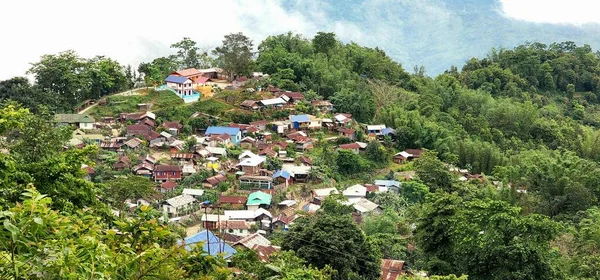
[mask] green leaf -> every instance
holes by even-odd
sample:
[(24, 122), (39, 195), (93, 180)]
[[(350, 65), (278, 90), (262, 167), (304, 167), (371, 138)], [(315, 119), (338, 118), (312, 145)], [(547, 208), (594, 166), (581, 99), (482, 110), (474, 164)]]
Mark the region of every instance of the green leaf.
[(38, 217), (36, 217), (33, 219), (36, 224), (41, 225), (43, 224), (43, 222), (42, 218)]

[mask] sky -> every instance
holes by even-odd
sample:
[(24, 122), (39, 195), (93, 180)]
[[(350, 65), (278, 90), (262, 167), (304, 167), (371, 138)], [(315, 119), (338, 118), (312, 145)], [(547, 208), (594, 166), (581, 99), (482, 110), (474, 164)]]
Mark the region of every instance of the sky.
[(573, 41), (580, 45), (589, 44), (595, 50), (600, 49), (600, 17), (596, 15), (600, 7), (600, 1), (586, 0), (355, 0), (342, 1), (304, 0), (228, 0), (208, 1), (196, 0), (162, 1), (114, 0), (92, 1), (60, 0), (21, 0), (17, 1), (0, 1), (0, 33), (3, 43), (0, 49), (0, 80), (25, 75), (31, 63), (39, 60), (40, 56), (72, 49), (84, 57), (104, 55), (133, 66), (173, 52), (168, 46), (188, 36), (197, 42), (201, 49), (209, 50), (219, 45), (224, 35), (241, 31), (254, 40), (255, 46), (268, 36), (292, 31), (310, 38), (319, 31), (335, 32), (340, 40), (347, 42), (353, 41), (365, 46), (381, 48), (411, 73), (414, 65), (424, 65), (428, 75), (439, 74), (453, 65), (461, 67), (470, 57), (484, 57), (492, 47), (511, 48), (528, 41), (551, 42)]

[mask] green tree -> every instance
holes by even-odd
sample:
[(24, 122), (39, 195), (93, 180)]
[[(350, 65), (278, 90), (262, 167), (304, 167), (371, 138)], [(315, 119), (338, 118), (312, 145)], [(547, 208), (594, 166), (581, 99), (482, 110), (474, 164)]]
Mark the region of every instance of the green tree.
[(273, 171), (281, 169), (283, 163), (282, 162), (280, 159), (272, 157), (267, 157), (265, 164), (265, 168)]
[(341, 150), (337, 152), (336, 160), (338, 172), (344, 175), (356, 174), (364, 171), (368, 168), (362, 157), (349, 150)]
[(331, 33), (323, 32), (318, 32), (312, 40), (313, 47), (317, 53), (321, 53), (328, 54), (336, 47), (337, 43), (337, 41), (335, 33), (329, 32)]
[(433, 274), (466, 273), (470, 279), (556, 279), (561, 277), (555, 268), (554, 257), (550, 249), (549, 242), (554, 239), (559, 229), (558, 224), (541, 215), (522, 216), (518, 207), (514, 207), (505, 202), (486, 199), (465, 200), (454, 194), (448, 194), (439, 192), (429, 198), (423, 207), (417, 225), (416, 242), (426, 261), (425, 267)]
[(452, 175), (448, 169), (443, 162), (439, 160), (437, 156), (437, 152), (431, 151), (425, 151), (420, 158), (415, 161), (414, 165), (416, 173), (420, 180), (428, 186), (434, 191), (439, 189), (448, 192), (451, 190), (452, 182), (453, 180)]
[(379, 279), (380, 271), (379, 257), (377, 253), (377, 249), (369, 243), (363, 233), (353, 222), (349, 215), (340, 216), (323, 213), (319, 213), (314, 217), (297, 219), (291, 230), (286, 234), (281, 250), (292, 250), (300, 257), (304, 259), (310, 264), (318, 268), (323, 268), (330, 266), (338, 272), (332, 279), (352, 279), (356, 277), (362, 277), (368, 279)]
[(126, 177), (120, 177), (105, 183), (107, 187), (104, 192), (103, 196), (111, 205), (119, 210), (119, 216), (123, 218), (127, 209), (127, 200), (132, 200), (145, 197), (155, 192), (155, 185), (147, 178), (139, 176), (130, 176)]
[(388, 152), (384, 146), (377, 141), (371, 141), (367, 146), (365, 151), (365, 155), (368, 159), (377, 164), (381, 166), (385, 166), (389, 161), (389, 156)]
[(188, 37), (185, 37), (180, 41), (171, 45), (171, 48), (177, 49), (176, 59), (180, 68), (208, 68), (212, 66), (212, 63), (207, 53), (208, 52), (201, 52), (199, 47), (197, 47), (196, 42), (192, 40)]
[(213, 54), (217, 56), (217, 64), (231, 77), (239, 75), (249, 75), (253, 67), (253, 56), (254, 54), (252, 50), (253, 46), (252, 41), (241, 32), (239, 33), (234, 33), (226, 35), (221, 46), (217, 47), (213, 50)]

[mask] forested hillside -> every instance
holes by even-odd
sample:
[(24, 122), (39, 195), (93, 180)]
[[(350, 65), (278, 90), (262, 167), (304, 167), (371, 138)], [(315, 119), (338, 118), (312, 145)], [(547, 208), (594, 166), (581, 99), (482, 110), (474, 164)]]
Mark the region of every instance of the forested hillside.
[[(142, 64), (136, 71), (104, 56), (85, 60), (72, 51), (45, 56), (31, 66), (35, 84), (20, 76), (0, 83), (0, 145), (0, 187), (4, 226), (0, 234), (0, 275), (9, 279), (200, 279), (231, 279), (236, 273), (247, 279), (378, 279), (380, 258), (402, 259), (413, 274), (400, 279), (421, 279), (420, 272), (438, 276), (430, 279), (466, 279), (600, 279), (600, 52), (568, 42), (550, 44), (528, 43), (512, 49), (492, 49), (486, 58), (474, 58), (435, 77), (428, 76), (424, 68), (415, 66), (410, 72), (380, 49), (340, 42), (333, 33), (320, 32), (311, 40), (293, 32), (269, 37), (258, 44), (254, 55), (246, 48), (248, 61), (233, 65), (227, 49), (217, 49), (213, 54), (201, 53), (188, 37), (172, 46), (178, 53)], [(113, 216), (109, 210), (122, 205), (125, 198), (148, 193), (145, 183), (124, 183), (114, 176), (92, 183), (81, 178), (81, 165), (99, 163), (101, 156), (94, 144), (82, 149), (64, 147), (71, 132), (54, 125), (52, 113), (73, 111), (83, 99), (98, 98), (145, 83), (145, 87), (157, 85), (171, 72), (186, 67), (221, 66), (235, 76), (247, 76), (258, 70), (270, 77), (249, 82), (248, 89), (274, 87), (304, 93), (305, 99), (295, 110), (313, 112), (312, 100), (330, 100), (337, 112), (348, 113), (361, 124), (383, 124), (394, 129), (397, 137), (369, 143), (363, 155), (338, 150), (322, 138), (308, 154), (315, 165), (310, 175), (337, 188), (385, 176), (394, 179), (400, 172), (415, 171), (415, 179), (403, 183), (399, 193), (377, 193), (372, 199), (386, 210), (379, 216), (367, 216), (359, 225), (352, 220), (352, 210), (334, 200), (327, 200), (317, 215), (304, 215), (290, 230), (271, 237), (284, 250), (265, 265), (249, 252), (234, 257), (233, 264), (240, 271), (227, 269), (226, 261), (183, 249), (175, 242), (183, 236), (178, 227), (159, 220), (160, 213), (142, 206), (127, 218)], [(225, 92), (211, 100), (186, 107), (174, 105), (158, 113), (159, 119), (180, 121), (191, 131), (208, 126), (201, 119), (190, 120), (191, 111), (205, 111), (231, 121), (248, 122), (266, 117), (258, 113), (226, 112), (228, 98), (248, 92)], [(403, 165), (392, 163), (391, 156), (406, 149), (426, 149), (422, 157)], [(452, 171), (462, 168), (482, 179), (460, 181)], [(245, 40), (237, 33), (225, 39), (224, 44)], [(330, 240), (329, 235), (343, 236), (344, 240)]]

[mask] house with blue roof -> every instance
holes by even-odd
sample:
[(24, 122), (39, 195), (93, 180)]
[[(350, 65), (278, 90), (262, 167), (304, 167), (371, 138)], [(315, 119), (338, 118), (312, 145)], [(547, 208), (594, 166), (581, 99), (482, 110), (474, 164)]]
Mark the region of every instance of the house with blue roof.
[(172, 91), (175, 93), (187, 103), (190, 102), (199, 100), (199, 94), (196, 88), (197, 84), (191, 79), (187, 77), (183, 76), (173, 75), (169, 75), (165, 80), (165, 89)]
[(293, 129), (297, 129), (308, 128), (311, 122), (310, 116), (305, 114), (303, 115), (290, 115), (289, 118), (290, 121)]
[(211, 126), (206, 129), (205, 136), (209, 137), (213, 135), (219, 135), (226, 134), (230, 136), (231, 138), (231, 143), (232, 143), (237, 146), (240, 143), (242, 136), (240, 128), (234, 127), (215, 126)]
[(234, 255), (237, 251), (232, 247), (224, 241), (219, 238), (210, 231), (206, 230), (197, 233), (182, 240), (178, 240), (178, 245), (185, 245), (185, 250), (192, 251), (194, 244), (202, 244), (202, 248), (206, 255), (216, 256), (221, 255), (225, 259), (227, 259)]
[(291, 173), (287, 171), (283, 170), (277, 170), (272, 176), (274, 181), (278, 184), (285, 184), (286, 187), (293, 182), (293, 177)]

